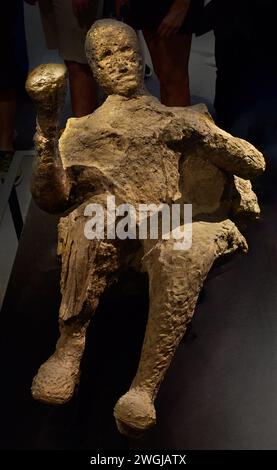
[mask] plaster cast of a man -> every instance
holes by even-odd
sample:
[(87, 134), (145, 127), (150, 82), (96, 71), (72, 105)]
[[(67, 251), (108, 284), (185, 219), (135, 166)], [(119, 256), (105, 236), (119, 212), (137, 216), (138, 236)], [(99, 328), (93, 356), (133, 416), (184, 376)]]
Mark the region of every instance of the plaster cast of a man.
[[(27, 84), (27, 90), (37, 104), (38, 119), (36, 142), (37, 162), (32, 185), (33, 197), (41, 208), (49, 212), (70, 211), (60, 220), (58, 252), (62, 259), (61, 288), (62, 298), (59, 315), (60, 337), (53, 355), (40, 368), (33, 382), (32, 391), (34, 398), (47, 403), (62, 404), (71, 399), (80, 374), (80, 362), (84, 351), (86, 329), (102, 295), (108, 285), (116, 279), (118, 270), (131, 265), (138, 270), (148, 272), (150, 302), (149, 317), (139, 365), (129, 391), (118, 400), (114, 412), (119, 430), (127, 434), (137, 434), (153, 426), (156, 420), (154, 402), (162, 380), (178, 345), (193, 315), (199, 292), (215, 259), (238, 250), (247, 251), (246, 241), (230, 217), (259, 216), (259, 207), (249, 181), (264, 171), (264, 158), (251, 144), (231, 136), (217, 127), (204, 106), (185, 108), (167, 108), (146, 92), (143, 83), (143, 73), (140, 53), (135, 32), (126, 25), (112, 20), (101, 20), (96, 23), (88, 33), (86, 44), (87, 57), (96, 79), (109, 96), (102, 106), (92, 114), (81, 118), (70, 119), (62, 136), (58, 142), (58, 118), (66, 87), (65, 72), (62, 66), (49, 64), (39, 67), (30, 74)], [(136, 209), (140, 203), (193, 203), (193, 230), (192, 245), (189, 250), (174, 250), (174, 240), (87, 240), (83, 233), (86, 220), (83, 212), (88, 203), (96, 202), (105, 205), (106, 195), (114, 195), (117, 202), (131, 203)]]

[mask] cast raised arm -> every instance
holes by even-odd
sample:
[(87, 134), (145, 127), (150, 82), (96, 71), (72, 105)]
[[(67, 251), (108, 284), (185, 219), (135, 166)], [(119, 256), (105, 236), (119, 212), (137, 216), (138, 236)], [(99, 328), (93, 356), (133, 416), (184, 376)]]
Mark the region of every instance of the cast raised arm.
[(31, 186), (31, 191), (34, 199), (40, 208), (48, 212), (53, 213), (62, 211), (66, 208), (70, 189), (70, 185), (60, 157), (59, 148), (59, 116), (63, 104), (66, 91), (66, 70), (64, 66), (60, 64), (48, 64), (39, 66), (30, 73), (26, 83), (26, 90), (36, 105), (37, 113), (37, 132), (35, 138), (35, 145), (37, 153), (37, 158)]

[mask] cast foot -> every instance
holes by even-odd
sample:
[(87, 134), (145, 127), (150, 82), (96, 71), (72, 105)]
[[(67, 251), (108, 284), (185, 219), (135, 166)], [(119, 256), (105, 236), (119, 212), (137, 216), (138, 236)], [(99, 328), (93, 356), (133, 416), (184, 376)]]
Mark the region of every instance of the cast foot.
[(119, 399), (114, 409), (114, 414), (119, 432), (129, 437), (139, 437), (147, 430), (154, 426), (156, 421), (156, 414), (153, 402), (148, 393), (139, 389), (131, 389)]
[(79, 381), (79, 365), (75, 364), (71, 361), (64, 358), (63, 359), (54, 354), (39, 369), (37, 374), (33, 380), (32, 387), (32, 394), (33, 398), (46, 404), (59, 405), (67, 403), (73, 396), (75, 388)]

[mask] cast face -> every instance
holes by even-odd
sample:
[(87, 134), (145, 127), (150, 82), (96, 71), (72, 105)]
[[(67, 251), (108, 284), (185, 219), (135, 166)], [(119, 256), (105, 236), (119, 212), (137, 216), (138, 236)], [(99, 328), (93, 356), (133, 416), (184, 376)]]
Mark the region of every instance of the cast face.
[(122, 28), (103, 22), (104, 24), (90, 30), (87, 37), (86, 46), (87, 57), (96, 78), (108, 94), (118, 94), (126, 96), (131, 96), (136, 94), (142, 87), (143, 80), (142, 63), (138, 42), (134, 31)]

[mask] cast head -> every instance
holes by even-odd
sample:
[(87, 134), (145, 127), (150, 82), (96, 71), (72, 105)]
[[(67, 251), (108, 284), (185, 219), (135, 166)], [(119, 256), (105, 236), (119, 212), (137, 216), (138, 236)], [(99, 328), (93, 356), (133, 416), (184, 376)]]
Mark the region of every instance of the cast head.
[(143, 72), (142, 59), (139, 44), (136, 33), (132, 28), (125, 24), (116, 20), (109, 19), (97, 20), (88, 32), (85, 45), (86, 53), (89, 64), (92, 69), (95, 78), (107, 94), (117, 94), (129, 97), (135, 96), (141, 93), (144, 87), (143, 82)]

